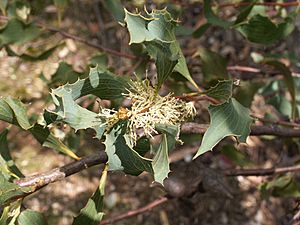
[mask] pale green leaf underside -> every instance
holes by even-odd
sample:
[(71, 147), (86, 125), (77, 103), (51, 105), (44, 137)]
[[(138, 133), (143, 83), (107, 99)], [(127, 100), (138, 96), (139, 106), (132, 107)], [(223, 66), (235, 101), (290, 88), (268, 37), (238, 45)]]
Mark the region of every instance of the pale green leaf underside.
[(152, 163), (154, 174), (154, 179), (155, 181), (160, 183), (163, 184), (164, 179), (168, 177), (168, 173), (170, 172), (168, 154), (168, 148), (167, 135), (165, 134), (163, 134), (162, 140), (159, 147), (157, 152), (154, 158)]
[(101, 221), (104, 215), (103, 209), (104, 203), (105, 185), (107, 177), (107, 169), (105, 168), (102, 173), (98, 188), (96, 190), (93, 195), (88, 201), (85, 207), (81, 209), (80, 214), (76, 217), (75, 217), (73, 222), (72, 225), (80, 225), (85, 224), (94, 225), (98, 225)]
[(39, 212), (27, 209), (28, 210), (22, 211), (18, 218), (18, 225), (29, 225), (27, 224), (34, 225), (48, 225), (48, 224), (43, 214)]
[(128, 174), (134, 175), (138, 175), (145, 170), (153, 175), (152, 160), (143, 157), (138, 154), (133, 148), (128, 145), (128, 138), (124, 131), (126, 123), (121, 122), (113, 127), (110, 132), (106, 135), (106, 139), (104, 143), (106, 147), (106, 152), (108, 156), (108, 160), (109, 170), (113, 171), (118, 170), (123, 171)]
[(204, 94), (208, 96), (218, 100), (222, 103), (229, 100), (232, 96), (233, 81), (231, 80), (221, 80), (223, 81), (218, 81), (218, 83), (214, 86), (210, 88), (210, 89), (203, 93)]
[(250, 127), (252, 120), (249, 114), (249, 109), (246, 108), (239, 103), (232, 97), (228, 102), (223, 103), (222, 105), (214, 106), (213, 105), (209, 106), (209, 110), (211, 118), (211, 123), (208, 129), (204, 135), (201, 145), (197, 153), (194, 157), (195, 158), (204, 153), (208, 151), (213, 149), (213, 147), (217, 144), (225, 137), (229, 136), (233, 136), (237, 137), (240, 142), (246, 142), (246, 138), (247, 138), (250, 132)]
[(50, 133), (49, 129), (38, 124), (33, 124), (35, 125), (30, 124), (27, 114), (27, 110), (21, 101), (14, 99), (10, 97), (0, 98), (0, 120), (4, 121), (17, 126), (24, 130), (27, 130), (33, 134), (33, 135), (43, 146), (52, 148), (68, 155), (78, 160), (78, 157), (66, 146), (51, 133)]
[[(158, 86), (170, 75), (173, 70), (179, 73), (183, 76), (189, 81), (196, 87), (198, 87), (192, 78), (187, 66), (185, 58), (177, 41), (175, 35), (175, 28), (177, 23), (165, 9), (163, 10), (154, 10), (145, 17), (140, 14), (134, 14), (129, 12), (125, 9), (125, 18), (124, 20), (128, 29), (130, 37), (130, 44), (135, 43), (142, 43), (147, 46), (151, 45), (156, 46), (156, 52), (161, 52), (161, 46), (154, 43), (160, 42), (162, 44), (169, 44), (168, 50), (164, 51), (164, 55), (153, 55), (153, 49), (149, 50), (146, 46), (146, 49), (151, 56), (156, 60), (156, 65), (160, 73), (158, 77)], [(167, 59), (162, 60), (162, 56), (169, 59), (169, 62), (165, 65), (162, 63), (168, 61)], [(175, 61), (178, 57), (178, 61), (174, 68)], [(165, 71), (164, 75), (161, 71)]]

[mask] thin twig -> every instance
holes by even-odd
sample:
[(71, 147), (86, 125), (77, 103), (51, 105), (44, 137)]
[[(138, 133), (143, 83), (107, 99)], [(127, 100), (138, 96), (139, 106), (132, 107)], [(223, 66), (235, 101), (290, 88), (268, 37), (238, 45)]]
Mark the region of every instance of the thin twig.
[(224, 173), (225, 175), (230, 176), (268, 176), (277, 174), (281, 174), (291, 172), (295, 172), (300, 170), (300, 164), (298, 164), (298, 165), (286, 167), (274, 168), (268, 168), (266, 169), (262, 168), (250, 169), (239, 169), (225, 170)]
[(229, 3), (219, 4), (218, 6), (219, 8), (230, 7), (230, 6), (234, 7), (238, 7), (247, 6), (252, 4), (256, 5), (272, 7), (278, 6), (285, 7), (296, 6), (300, 6), (300, 2), (299, 1), (296, 1), (292, 2), (287, 2), (283, 3), (277, 2), (257, 2), (255, 3), (251, 2), (247, 2)]
[(148, 211), (168, 201), (169, 199), (169, 198), (165, 196), (155, 200), (147, 205), (143, 207), (139, 208), (135, 210), (131, 210), (125, 213), (111, 218), (103, 221), (99, 224), (102, 225), (111, 224), (121, 220), (129, 218)]
[[(137, 57), (133, 55), (121, 52), (111, 49), (107, 48), (103, 46), (92, 42), (78, 36), (74, 35), (55, 27), (46, 26), (46, 25), (40, 22), (37, 22), (36, 25), (42, 29), (46, 30), (50, 32), (58, 33), (65, 38), (73, 39), (73, 40), (77, 41), (86, 45), (105, 52), (111, 55), (122, 57), (130, 59), (136, 59)], [(5, 16), (0, 16), (0, 19), (3, 20), (7, 21), (9, 18)]]
[[(252, 127), (251, 125), (251, 130), (250, 135), (255, 136), (267, 135), (271, 135), (283, 137), (300, 137), (300, 129), (283, 128), (275, 126), (267, 126), (253, 125)], [(191, 122), (187, 123), (186, 123), (181, 126), (181, 133), (192, 134), (204, 134), (210, 125), (206, 124), (199, 124)]]

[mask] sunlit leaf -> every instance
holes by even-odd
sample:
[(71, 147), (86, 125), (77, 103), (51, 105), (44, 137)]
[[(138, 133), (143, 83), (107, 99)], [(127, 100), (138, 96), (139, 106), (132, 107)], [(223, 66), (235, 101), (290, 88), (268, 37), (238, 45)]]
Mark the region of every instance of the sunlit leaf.
[(141, 156), (133, 149), (128, 145), (129, 141), (127, 135), (125, 135), (124, 131), (126, 123), (122, 122), (113, 127), (109, 133), (105, 135), (106, 139), (104, 143), (106, 147), (106, 152), (108, 156), (108, 160), (109, 170), (116, 171), (114, 170), (119, 170), (123, 171), (128, 174), (134, 175), (138, 175), (145, 170), (153, 175), (152, 160), (145, 158)]
[(48, 225), (48, 224), (43, 214), (39, 212), (26, 209), (28, 210), (22, 211), (18, 218), (18, 225), (29, 225), (27, 224), (34, 225)]
[(0, 173), (0, 207), (1, 207), (19, 198), (19, 196), (23, 196), (25, 194), (30, 192), (32, 188), (28, 187), (21, 187), (17, 185), (6, 180), (4, 176)]
[[(155, 60), (161, 74), (158, 83), (161, 84), (169, 75), (171, 70), (175, 63), (175, 60), (178, 59), (178, 62), (175, 67), (174, 70), (182, 75), (196, 87), (198, 87), (192, 78), (189, 72), (185, 59), (178, 43), (175, 36), (175, 28), (177, 23), (165, 9), (163, 10), (154, 10), (150, 13), (148, 13), (145, 17), (140, 14), (131, 13), (125, 10), (125, 22), (130, 36), (130, 40), (129, 44), (137, 43), (146, 45), (146, 50), (148, 51), (147, 46), (151, 48), (150, 52), (148, 52)], [(161, 48), (163, 45), (165, 54), (159, 54), (162, 50)], [(153, 48), (157, 48), (154, 52)], [(166, 65), (163, 64), (167, 61)], [(157, 54), (153, 54), (155, 51)]]
[(218, 81), (218, 83), (214, 86), (212, 87), (208, 90), (203, 93), (204, 94), (215, 99), (220, 101), (220, 104), (225, 102), (229, 100), (232, 96), (233, 81), (231, 80), (221, 80), (223, 81)]
[(73, 222), (72, 225), (83, 225), (81, 224), (97, 225), (101, 222), (103, 215), (104, 217), (103, 208), (103, 202), (105, 191), (105, 187), (107, 176), (107, 168), (106, 166), (104, 170), (103, 170), (99, 184), (99, 186), (93, 195), (88, 201), (86, 206), (82, 209), (81, 208), (80, 214), (76, 217), (75, 217)]
[(8, 180), (10, 180), (11, 177), (16, 178), (23, 177), (23, 175), (17, 167), (13, 161), (9, 151), (7, 139), (8, 130), (6, 128), (4, 131), (0, 133), (0, 173)]
[(208, 151), (213, 149), (224, 137), (230, 136), (234, 136), (241, 142), (246, 142), (246, 138), (247, 138), (250, 132), (250, 127), (252, 120), (249, 115), (250, 111), (239, 103), (232, 97), (228, 102), (223, 103), (222, 105), (214, 106), (213, 105), (209, 106), (209, 111), (211, 118), (211, 123), (208, 129), (205, 133), (200, 147), (197, 153), (194, 158), (195, 158), (204, 153)]
[(163, 184), (164, 179), (167, 178), (170, 171), (169, 164), (168, 154), (168, 150), (167, 135), (165, 134), (163, 134), (162, 140), (160, 144), (156, 154), (153, 160), (152, 165), (154, 173), (154, 179), (155, 181), (160, 183)]
[(14, 99), (10, 97), (6, 97), (4, 98), (0, 98), (0, 120), (4, 121), (17, 126), (32, 133), (33, 135), (43, 146), (53, 148), (74, 158), (79, 159), (72, 151), (60, 141), (52, 135), (47, 127), (43, 127), (38, 124), (30, 124), (27, 114), (27, 110), (21, 101)]
[(20, 21), (16, 19), (13, 19), (9, 20), (5, 27), (0, 29), (0, 48), (8, 44), (22, 44), (26, 42), (31, 41), (35, 39), (40, 36), (42, 31), (33, 24), (25, 24)]

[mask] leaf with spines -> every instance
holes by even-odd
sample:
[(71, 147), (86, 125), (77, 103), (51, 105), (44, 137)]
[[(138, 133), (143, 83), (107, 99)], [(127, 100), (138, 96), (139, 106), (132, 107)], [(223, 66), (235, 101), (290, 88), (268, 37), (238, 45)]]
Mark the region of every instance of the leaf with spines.
[(213, 149), (222, 139), (228, 136), (235, 136), (241, 142), (246, 142), (246, 138), (247, 138), (250, 132), (250, 126), (252, 122), (249, 109), (248, 109), (243, 106), (232, 97), (229, 101), (224, 103), (220, 105), (214, 106), (213, 105), (209, 106), (209, 111), (211, 118), (211, 123), (208, 129), (205, 133), (200, 147), (198, 151), (194, 157), (195, 158), (204, 153), (208, 151)]
[(80, 214), (76, 217), (75, 217), (73, 222), (72, 225), (83, 225), (81, 224), (97, 225), (100, 223), (104, 215), (103, 209), (104, 203), (105, 186), (107, 177), (107, 166), (106, 166), (103, 171), (101, 177), (98, 188), (97, 189), (93, 195), (88, 201), (85, 207), (81, 209)]
[(258, 14), (254, 16), (245, 24), (242, 24), (242, 25), (238, 27), (238, 31), (250, 41), (255, 43), (268, 45), (276, 42), (283, 38), (287, 37), (294, 29), (294, 26), (292, 18), (286, 18), (285, 21), (279, 24), (274, 23), (267, 17)]
[(170, 171), (169, 160), (168, 155), (170, 151), (174, 148), (179, 135), (179, 131), (180, 131), (179, 125), (163, 124), (156, 124), (156, 130), (162, 133), (162, 139), (160, 144), (153, 159), (152, 165), (154, 173), (154, 180), (159, 183), (163, 184), (163, 180), (167, 178)]
[(229, 100), (232, 96), (233, 81), (231, 80), (221, 80), (223, 81), (218, 81), (218, 83), (214, 86), (212, 87), (208, 90), (202, 93), (217, 100), (221, 102), (218, 104), (221, 104)]
[(158, 89), (165, 79), (170, 75), (173, 70), (179, 73), (183, 76), (189, 81), (196, 87), (198, 88), (197, 84), (193, 80), (187, 66), (185, 59), (178, 43), (175, 36), (175, 28), (178, 22), (172, 18), (170, 13), (165, 9), (162, 10), (154, 10), (150, 13), (146, 12), (147, 16), (142, 16), (141, 14), (137, 14), (131, 13), (125, 10), (125, 17), (124, 21), (127, 27), (130, 36), (130, 40), (129, 44), (144, 44), (149, 55), (156, 61), (156, 65), (158, 72)]
[(4, 131), (0, 133), (0, 173), (8, 180), (10, 180), (12, 178), (16, 178), (23, 177), (23, 175), (17, 167), (13, 161), (8, 147), (7, 138), (8, 131), (6, 128)]
[(66, 146), (51, 133), (48, 128), (37, 124), (32, 125), (29, 121), (27, 114), (27, 110), (21, 101), (14, 99), (10, 97), (4, 97), (0, 99), (0, 120), (4, 121), (17, 126), (24, 130), (27, 130), (32, 133), (35, 138), (44, 146), (53, 148), (78, 160), (78, 157)]
[(56, 106), (55, 111), (51, 111), (47, 117), (55, 119), (52, 121), (61, 121), (66, 123), (76, 130), (91, 128), (95, 130), (97, 134), (97, 138), (101, 139), (106, 127), (106, 118), (102, 114), (98, 114), (88, 110), (78, 105), (75, 100), (85, 95), (92, 94), (103, 99), (114, 99), (122, 97), (125, 92), (126, 94), (127, 82), (122, 78), (117, 77), (107, 70), (102, 70), (96, 66), (95, 68), (91, 68), (89, 76), (85, 79), (82, 79), (72, 84), (66, 84), (56, 89), (52, 90), (51, 94), (53, 101)]
[(106, 147), (106, 152), (108, 156), (108, 160), (109, 170), (114, 171), (119, 170), (131, 175), (138, 175), (145, 170), (153, 175), (152, 160), (141, 156), (130, 146), (129, 141), (129, 137), (125, 133), (126, 126), (126, 122), (120, 122), (114, 126), (110, 131), (110, 132), (105, 135), (106, 139), (104, 143)]

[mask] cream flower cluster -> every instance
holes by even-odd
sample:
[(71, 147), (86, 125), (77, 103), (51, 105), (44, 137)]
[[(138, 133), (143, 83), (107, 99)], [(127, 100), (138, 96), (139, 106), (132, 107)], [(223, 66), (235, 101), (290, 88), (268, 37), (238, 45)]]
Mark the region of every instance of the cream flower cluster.
[(131, 144), (134, 146), (138, 138), (138, 134), (142, 129), (144, 136), (153, 137), (153, 135), (158, 133), (155, 127), (156, 124), (177, 125), (191, 117), (195, 117), (196, 111), (192, 102), (186, 102), (174, 97), (170, 94), (164, 96), (160, 96), (155, 88), (151, 86), (150, 82), (147, 80), (143, 81), (131, 81), (128, 93), (123, 95), (132, 101), (131, 109), (120, 108), (120, 109), (108, 118), (108, 129), (110, 129), (114, 124), (120, 120), (128, 119), (127, 128), (127, 132), (129, 135)]

